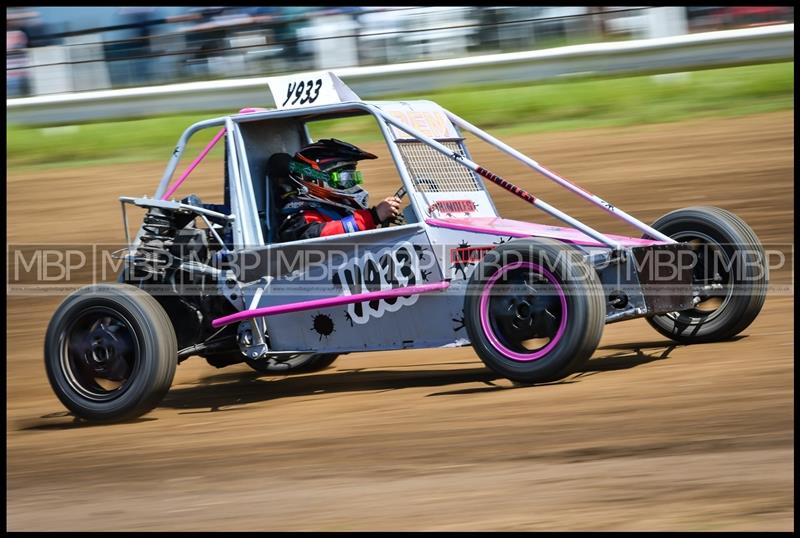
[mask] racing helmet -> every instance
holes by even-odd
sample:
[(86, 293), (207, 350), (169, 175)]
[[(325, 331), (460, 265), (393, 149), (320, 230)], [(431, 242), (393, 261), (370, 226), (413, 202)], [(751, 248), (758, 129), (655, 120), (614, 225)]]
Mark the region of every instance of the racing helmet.
[(366, 208), (368, 203), (368, 192), (362, 188), (363, 180), (361, 172), (356, 170), (358, 160), (377, 159), (376, 155), (362, 150), (354, 145), (335, 139), (322, 139), (304, 147), (295, 154), (288, 164), (288, 177), (296, 182), (307, 195), (316, 200), (343, 205), (356, 209)]

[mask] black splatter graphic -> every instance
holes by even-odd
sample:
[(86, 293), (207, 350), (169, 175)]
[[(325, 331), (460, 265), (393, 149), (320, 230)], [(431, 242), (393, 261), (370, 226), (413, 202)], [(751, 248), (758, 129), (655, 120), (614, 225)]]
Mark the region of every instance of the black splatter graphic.
[(456, 332), (465, 328), (465, 317), (463, 313), (460, 316), (456, 318), (452, 318), (452, 321), (458, 324), (453, 328), (454, 332)]
[(513, 239), (513, 237), (512, 236), (508, 236), (508, 238), (504, 239), (502, 237), (498, 239), (498, 241), (492, 243), (495, 245), (500, 245), (505, 243)]
[[(453, 266), (452, 269), (456, 272), (461, 272), (463, 279), (466, 280), (466, 270), (469, 266), (474, 265), (475, 262), (469, 260), (469, 256), (468, 253), (460, 253), (458, 261), (453, 262)], [(467, 249), (472, 246), (462, 239), (457, 248), (460, 249)]]
[(428, 271), (423, 269), (422, 268), (421, 273), (422, 280), (427, 282), (429, 277), (431, 273), (431, 271)]
[(352, 317), (348, 311), (345, 311), (345, 318), (348, 322), (349, 321), (351, 327), (354, 327), (354, 323)]
[(428, 252), (425, 250), (423, 245), (418, 245), (416, 243), (413, 247), (418, 258), (420, 262), (424, 261), (426, 256), (428, 255)]
[(312, 318), (313, 320), (313, 326), (311, 330), (316, 331), (320, 335), (319, 340), (321, 341), (323, 336), (326, 338), (334, 332), (334, 323), (331, 317), (325, 314), (318, 314)]

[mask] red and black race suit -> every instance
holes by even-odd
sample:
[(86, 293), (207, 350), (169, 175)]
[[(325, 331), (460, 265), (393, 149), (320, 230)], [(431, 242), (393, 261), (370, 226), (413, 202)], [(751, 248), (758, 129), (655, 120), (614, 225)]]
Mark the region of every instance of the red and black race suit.
[(318, 237), (322, 237), (340, 234), (373, 229), (379, 224), (374, 208), (368, 209), (355, 210), (348, 214), (346, 210), (339, 210), (329, 207), (317, 207), (315, 208), (307, 208), (289, 214), (284, 217), (279, 229), (280, 241), (285, 242)]

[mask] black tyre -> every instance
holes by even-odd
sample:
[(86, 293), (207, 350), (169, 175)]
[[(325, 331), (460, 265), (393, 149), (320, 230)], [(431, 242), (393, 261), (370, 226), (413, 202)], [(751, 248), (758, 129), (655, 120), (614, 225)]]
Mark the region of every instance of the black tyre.
[(690, 207), (670, 212), (659, 219), (651, 226), (677, 241), (690, 243), (695, 253), (696, 264), (693, 269), (693, 285), (695, 289), (695, 305), (692, 309), (649, 317), (648, 322), (660, 333), (678, 342), (687, 344), (725, 340), (737, 335), (752, 323), (762, 308), (766, 297), (768, 281), (768, 269), (763, 247), (752, 229), (733, 213), (716, 207)]
[(337, 358), (339, 354), (299, 354), (290, 358), (280, 361), (270, 357), (255, 360), (251, 359), (246, 359), (247, 364), (254, 370), (260, 373), (268, 374), (283, 373), (306, 373), (320, 371), (325, 369), (331, 365)]
[(476, 353), (490, 369), (511, 380), (526, 383), (548, 382), (563, 378), (581, 366), (589, 359), (599, 343), (605, 323), (605, 302), (603, 290), (595, 270), (575, 248), (551, 239), (535, 238), (512, 240), (489, 252), (476, 267), (470, 279), (465, 300), (465, 320), (468, 333)]
[(45, 336), (45, 366), (50, 383), (57, 397), (75, 416), (89, 421), (108, 422), (129, 420), (147, 413), (157, 405), (168, 391), (173, 380), (177, 363), (177, 341), (171, 322), (164, 310), (154, 298), (136, 287), (125, 284), (103, 284), (84, 287), (69, 295), (54, 312)]

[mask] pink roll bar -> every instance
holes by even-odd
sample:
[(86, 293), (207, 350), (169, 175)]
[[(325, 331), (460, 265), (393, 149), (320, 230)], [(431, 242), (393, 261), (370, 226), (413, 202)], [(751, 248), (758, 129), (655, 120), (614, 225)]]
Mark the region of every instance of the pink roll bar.
[(435, 283), (426, 284), (351, 295), (344, 295), (322, 299), (312, 300), (241, 311), (212, 321), (212, 327), (217, 328), (232, 323), (257, 317), (281, 314), (313, 309), (319, 309), (342, 305), (403, 296), (408, 295), (414, 295), (443, 290), (449, 287), (449, 281), (443, 281)]
[(167, 200), (181, 185), (190, 174), (205, 157), (221, 138), (225, 134), (226, 130), (224, 127), (215, 136), (205, 148), (183, 173), (179, 178), (165, 193), (162, 197), (162, 200)]
[[(179, 178), (165, 193), (162, 197), (162, 200), (167, 200), (182, 184), (190, 174), (200, 163), (226, 132), (226, 128), (222, 128), (215, 136), (205, 148), (183, 173)], [(244, 114), (264, 111), (267, 109), (259, 108), (253, 108), (253, 107), (241, 109), (240, 112)]]

